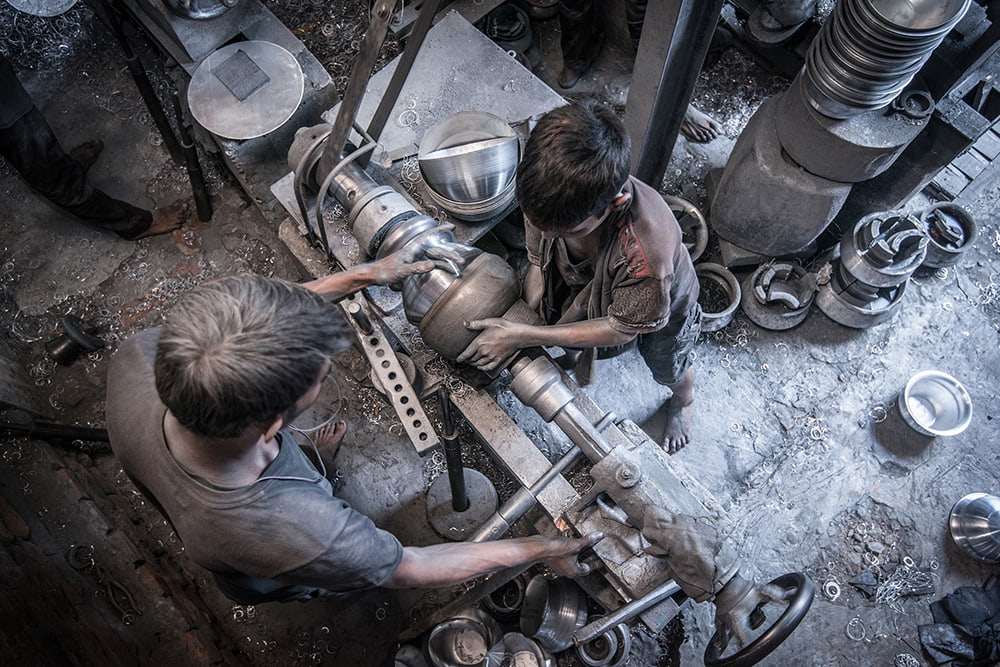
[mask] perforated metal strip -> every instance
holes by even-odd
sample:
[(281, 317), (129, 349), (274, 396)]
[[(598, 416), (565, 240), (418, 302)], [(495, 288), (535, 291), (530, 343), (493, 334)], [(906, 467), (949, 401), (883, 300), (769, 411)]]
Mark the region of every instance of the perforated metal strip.
[[(373, 314), (363, 293), (359, 292), (338, 302), (344, 312), (346, 320), (355, 331), (376, 376), (384, 387), (387, 398), (397, 413), (407, 434), (418, 453), (423, 456), (439, 446), (439, 438), (431, 422), (428, 418), (394, 351), (390, 345), (377, 319)], [(358, 320), (370, 322), (370, 327), (362, 326)], [(370, 328), (372, 332), (366, 333), (365, 328)]]

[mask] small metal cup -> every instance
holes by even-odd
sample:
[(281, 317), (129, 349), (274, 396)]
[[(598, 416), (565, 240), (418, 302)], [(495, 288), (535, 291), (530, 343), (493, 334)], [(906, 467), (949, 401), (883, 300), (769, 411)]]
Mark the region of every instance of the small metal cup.
[(930, 370), (918, 373), (910, 378), (898, 399), (899, 409), (906, 423), (919, 433), (931, 436), (953, 436), (962, 432), (970, 425), (972, 414), (972, 404), (970, 396), (962, 384), (953, 377), (940, 371)]

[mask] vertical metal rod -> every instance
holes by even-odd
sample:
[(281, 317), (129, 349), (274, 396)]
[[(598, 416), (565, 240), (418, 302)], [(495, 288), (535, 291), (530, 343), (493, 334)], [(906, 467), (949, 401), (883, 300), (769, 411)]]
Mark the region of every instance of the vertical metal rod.
[(443, 430), (442, 439), (444, 452), (452, 495), (452, 507), (457, 512), (463, 512), (469, 509), (470, 503), (465, 486), (464, 471), (461, 454), (461, 445), (455, 432), (455, 426), (450, 398), (447, 388), (441, 386), (437, 393), (442, 409)]
[(188, 131), (179, 97), (176, 91), (172, 91), (172, 100), (178, 131), (178, 138), (184, 154), (185, 166), (193, 192), (198, 217), (201, 222), (211, 221), (213, 211), (210, 197), (201, 167), (194, 141)]
[(320, 182), (336, 163), (340, 160), (350, 129), (353, 125), (373, 68), (386, 34), (394, 3), (390, 0), (377, 0), (371, 12), (371, 19), (359, 53), (354, 63), (348, 83), (323, 154), (320, 158), (316, 178)]
[(109, 0), (91, 0), (90, 4), (99, 18), (109, 29), (119, 43), (124, 53), (127, 66), (142, 98), (173, 160), (178, 164), (183, 164), (185, 159), (182, 148), (169, 123), (164, 109), (149, 80), (144, 67), (124, 30), (120, 17), (110, 5)]

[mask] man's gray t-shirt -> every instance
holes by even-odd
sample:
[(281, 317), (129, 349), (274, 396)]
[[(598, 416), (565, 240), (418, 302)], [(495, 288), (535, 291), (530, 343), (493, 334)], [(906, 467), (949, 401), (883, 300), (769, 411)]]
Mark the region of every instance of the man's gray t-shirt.
[(108, 384), (107, 421), (112, 449), (133, 481), (158, 503), (171, 522), (191, 559), (213, 573), (222, 591), (241, 604), (304, 598), (335, 592), (346, 592), (380, 585), (397, 569), (402, 557), (402, 547), (396, 538), (334, 496), (329, 482), (318, 471), (286, 431), (277, 456), (255, 483), (236, 489), (219, 489), (196, 479), (182, 468), (166, 446), (163, 425), (166, 409), (156, 392), (152, 367), (159, 330), (152, 329), (136, 335), (123, 343), (111, 363)]

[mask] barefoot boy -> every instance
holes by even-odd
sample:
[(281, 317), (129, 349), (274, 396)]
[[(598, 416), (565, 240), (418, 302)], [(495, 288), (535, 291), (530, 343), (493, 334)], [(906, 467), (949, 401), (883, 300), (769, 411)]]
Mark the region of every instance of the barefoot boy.
[(495, 318), (467, 322), (467, 327), (484, 331), (459, 359), (489, 371), (496, 368), (518, 349), (535, 346), (560, 346), (570, 350), (584, 348), (583, 359), (593, 359), (595, 349), (622, 346), (638, 338), (638, 349), (657, 382), (670, 388), (673, 396), (663, 407), (666, 419), (664, 449), (673, 454), (689, 440), (694, 380), (689, 358), (700, 331), (699, 284), (679, 226), (660, 193), (629, 175), (632, 148), (624, 126), (609, 109), (591, 101), (562, 106), (544, 115), (531, 133), (517, 175), (517, 196), (524, 214), (528, 257), (531, 264), (524, 285), (524, 299), (542, 315), (545, 326), (533, 326)]

